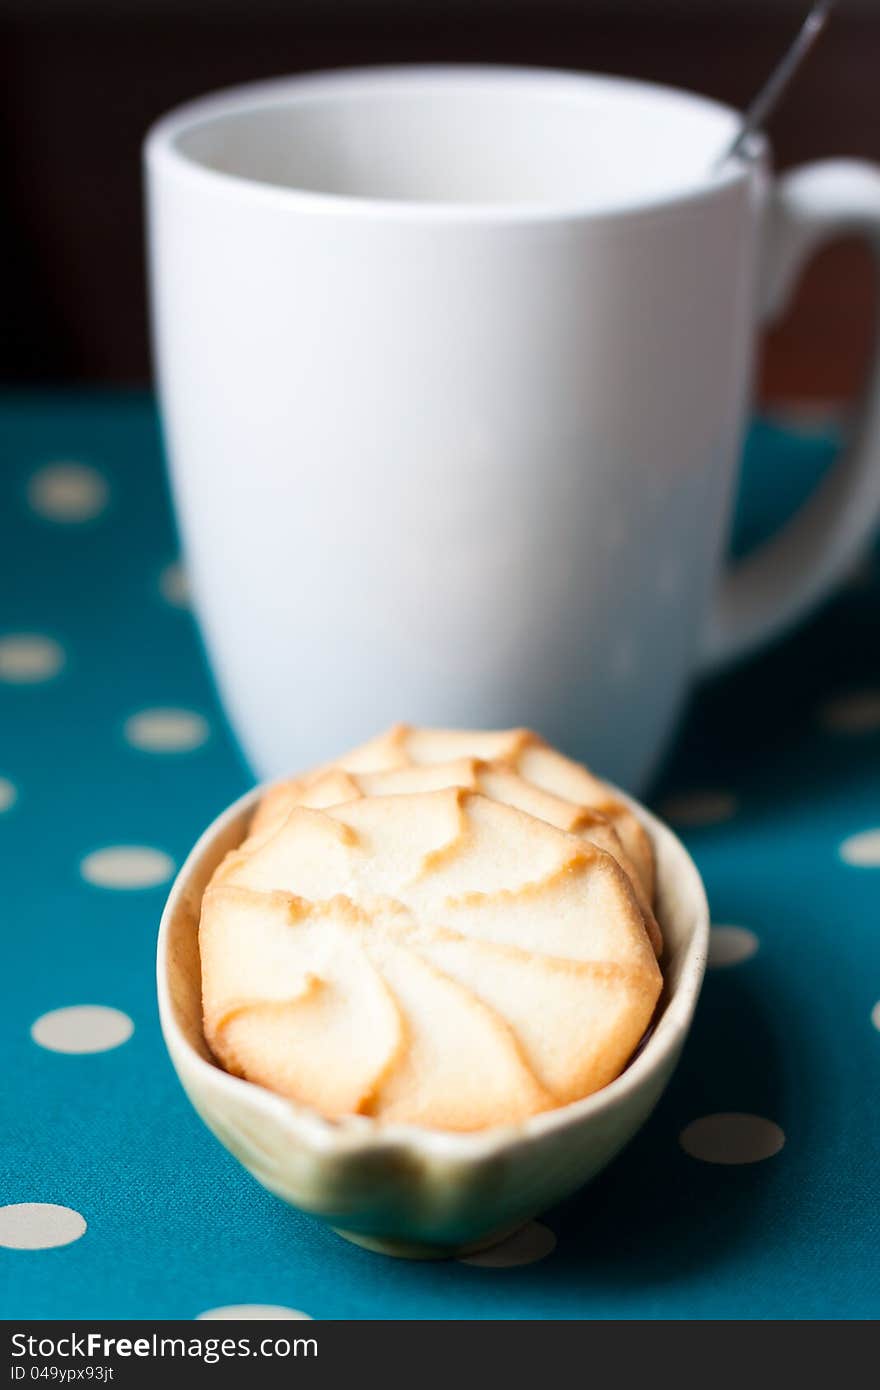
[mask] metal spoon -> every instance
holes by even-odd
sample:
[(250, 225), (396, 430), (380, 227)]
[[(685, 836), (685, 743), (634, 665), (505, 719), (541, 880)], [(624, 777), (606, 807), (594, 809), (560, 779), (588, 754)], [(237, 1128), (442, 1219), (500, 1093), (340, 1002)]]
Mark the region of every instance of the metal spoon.
[(828, 21), (836, 0), (816, 0), (794, 40), (766, 82), (745, 112), (736, 136), (717, 161), (716, 168), (719, 168), (741, 152), (743, 145), (752, 134), (763, 125), (785, 91), (795, 73), (811, 50)]

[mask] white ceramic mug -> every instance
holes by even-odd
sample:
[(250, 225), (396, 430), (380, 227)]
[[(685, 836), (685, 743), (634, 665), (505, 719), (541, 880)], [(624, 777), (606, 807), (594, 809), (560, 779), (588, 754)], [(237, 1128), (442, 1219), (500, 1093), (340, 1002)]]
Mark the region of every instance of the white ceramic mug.
[(876, 365), (857, 438), (809, 504), (784, 532), (732, 573), (721, 575), (760, 322), (783, 305), (808, 252), (842, 231), (865, 231), (880, 253), (880, 172), (853, 162), (820, 163), (772, 183), (763, 142), (718, 174), (712, 165), (734, 130), (735, 112), (690, 94), (625, 80), (532, 70), (453, 68), (370, 69), (282, 80), (218, 94), (174, 112), (151, 131), (146, 144), (155, 350), (174, 495), (206, 643), (232, 722), (261, 777), (314, 764), (396, 720), (455, 725), (532, 725), (618, 781), (639, 787), (655, 765), (697, 665), (737, 654), (792, 623), (844, 573), (880, 512), (880, 379)]

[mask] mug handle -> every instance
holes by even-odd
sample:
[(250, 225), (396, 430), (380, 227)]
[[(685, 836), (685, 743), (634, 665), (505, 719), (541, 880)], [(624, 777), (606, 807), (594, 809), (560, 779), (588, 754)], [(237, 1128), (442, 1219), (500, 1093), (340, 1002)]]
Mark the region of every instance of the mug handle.
[[(838, 462), (810, 499), (778, 535), (729, 570), (722, 580), (703, 650), (703, 667), (709, 671), (741, 656), (786, 630), (821, 600), (843, 578), (869, 540), (880, 511), (880, 333), (864, 396)], [(880, 167), (861, 161), (829, 160), (808, 165), (785, 176), (777, 184), (768, 214), (768, 242), (762, 292), (763, 316), (771, 320), (784, 312), (806, 260), (823, 244), (842, 235), (856, 233), (865, 236), (875, 252), (880, 276)]]

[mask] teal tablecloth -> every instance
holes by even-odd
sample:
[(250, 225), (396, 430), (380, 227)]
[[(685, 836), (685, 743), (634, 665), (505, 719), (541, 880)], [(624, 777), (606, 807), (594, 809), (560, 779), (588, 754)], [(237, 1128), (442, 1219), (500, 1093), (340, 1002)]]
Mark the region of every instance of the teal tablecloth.
[[(602, 1178), (542, 1221), (499, 1266), (401, 1263), (357, 1250), (263, 1192), (201, 1126), (176, 1082), (159, 1036), (154, 993), (154, 941), (168, 875), (205, 823), (250, 781), (219, 711), (181, 590), (153, 407), (148, 397), (7, 396), (0, 405), (0, 553), (4, 574), (0, 620), (0, 814), (4, 914), (0, 1022), (0, 1312), (7, 1318), (188, 1318), (227, 1304), (283, 1305), (319, 1318), (863, 1317), (879, 1313), (877, 1248), (880, 1032), (880, 574), (867, 563), (848, 589), (793, 640), (704, 690), (695, 701), (656, 800), (668, 799), (705, 876), (717, 925), (716, 957), (680, 1071), (648, 1127)], [(768, 530), (829, 463), (830, 439), (760, 425), (752, 435), (736, 544), (741, 549)], [(693, 1154), (736, 1157), (736, 1146), (749, 1163), (708, 1163)], [(687, 1126), (729, 1112), (757, 1118)], [(85, 1004), (117, 1012), (53, 1013)]]

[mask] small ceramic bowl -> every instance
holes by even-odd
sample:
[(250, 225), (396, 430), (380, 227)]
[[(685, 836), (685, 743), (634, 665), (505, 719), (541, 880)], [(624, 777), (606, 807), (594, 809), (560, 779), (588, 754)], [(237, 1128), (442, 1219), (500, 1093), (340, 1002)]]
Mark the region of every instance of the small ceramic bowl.
[(262, 789), (257, 788), (232, 805), (203, 834), (175, 879), (162, 919), (158, 944), (158, 995), (163, 1036), (181, 1083), (202, 1120), (262, 1185), (290, 1204), (326, 1221), (347, 1238), (382, 1253), (417, 1258), (459, 1255), (488, 1247), (577, 1189), (604, 1168), (645, 1122), (670, 1079), (691, 1023), (705, 969), (709, 927), (708, 906), (698, 870), (678, 839), (644, 808), (625, 797), (651, 835), (657, 861), (657, 915), (664, 931), (664, 988), (650, 1035), (622, 1075), (607, 1087), (581, 1101), (531, 1117), (518, 1125), (462, 1134), (386, 1124), (358, 1115), (330, 1121), (315, 1111), (225, 1072), (213, 1059), (202, 1032), (198, 927), (202, 892), (222, 856), (241, 842)]

